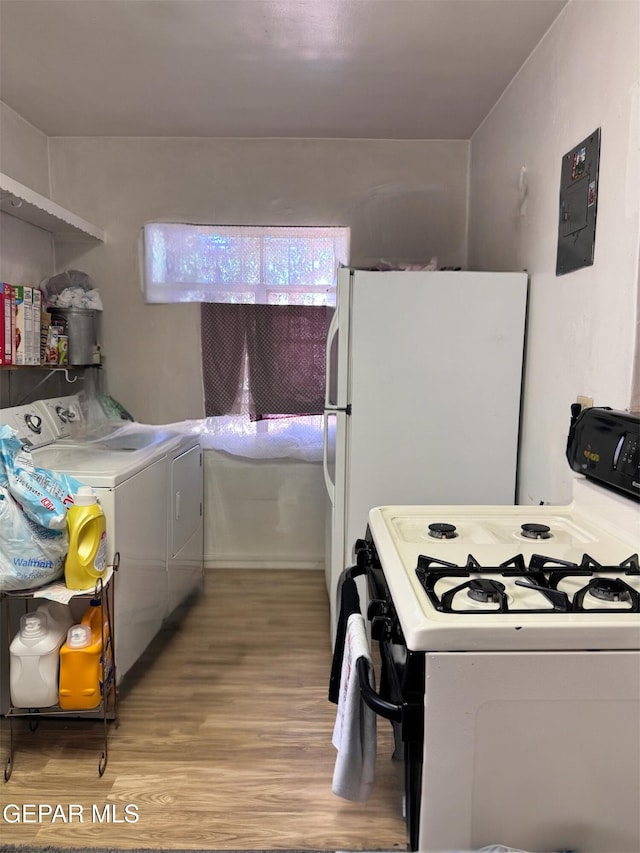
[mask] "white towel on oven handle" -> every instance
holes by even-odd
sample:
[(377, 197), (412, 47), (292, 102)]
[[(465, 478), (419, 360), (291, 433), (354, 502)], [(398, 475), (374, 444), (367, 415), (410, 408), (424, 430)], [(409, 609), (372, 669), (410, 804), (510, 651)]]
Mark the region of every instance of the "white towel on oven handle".
[(362, 656), (368, 661), (369, 684), (375, 689), (375, 676), (367, 639), (364, 618), (360, 612), (348, 617), (342, 665), (337, 713), (333, 732), (332, 743), (338, 752), (333, 776), (332, 791), (338, 796), (353, 801), (366, 801), (372, 792), (375, 774), (376, 748), (376, 714), (364, 702), (361, 695), (356, 661)]

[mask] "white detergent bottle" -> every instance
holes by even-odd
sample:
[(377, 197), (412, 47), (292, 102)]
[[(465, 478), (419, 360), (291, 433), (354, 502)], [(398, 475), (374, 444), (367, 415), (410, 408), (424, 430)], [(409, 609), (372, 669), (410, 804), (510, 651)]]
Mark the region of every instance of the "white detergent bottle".
[(42, 612), (46, 613), (49, 626), (52, 631), (63, 633), (66, 637), (66, 633), (73, 622), (73, 616), (69, 605), (51, 600), (41, 602), (35, 612)]
[(58, 692), (59, 650), (73, 621), (68, 605), (52, 602), (45, 602), (35, 611), (23, 615), (20, 620), (20, 628), (10, 644), (10, 688), (11, 702), (14, 707), (39, 709), (58, 704)]
[(80, 486), (74, 497), (74, 503), (67, 513), (67, 526), (69, 534), (69, 547), (65, 562), (65, 583), (69, 589), (86, 590), (94, 586), (97, 579), (103, 576), (107, 566), (106, 521), (102, 509), (92, 488), (88, 486)]

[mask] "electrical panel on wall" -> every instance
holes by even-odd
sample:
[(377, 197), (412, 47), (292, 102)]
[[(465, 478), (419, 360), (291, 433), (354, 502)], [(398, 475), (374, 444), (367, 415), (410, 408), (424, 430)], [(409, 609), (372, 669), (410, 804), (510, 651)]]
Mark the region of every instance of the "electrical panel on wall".
[(593, 264), (594, 257), (600, 145), (600, 127), (562, 157), (561, 172), (557, 257), (556, 275), (562, 275)]

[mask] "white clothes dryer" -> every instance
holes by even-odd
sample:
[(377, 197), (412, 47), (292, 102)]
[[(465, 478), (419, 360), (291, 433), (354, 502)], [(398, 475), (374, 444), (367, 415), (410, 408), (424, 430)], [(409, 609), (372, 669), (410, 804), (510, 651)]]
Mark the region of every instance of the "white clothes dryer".
[(167, 507), (166, 478), (166, 455), (144, 450), (128, 454), (85, 447), (62, 447), (52, 444), (32, 451), (34, 464), (50, 470), (62, 471), (94, 489), (105, 515), (107, 530), (107, 561), (112, 565), (115, 552), (120, 553), (120, 564), (114, 588), (114, 607), (116, 670), (119, 682), (160, 630), (167, 611), (166, 557), (165, 530)]
[[(115, 586), (116, 596), (114, 614), (117, 626), (117, 672), (119, 681), (147, 647), (167, 617), (193, 593), (201, 590), (203, 581), (203, 467), (202, 450), (196, 438), (150, 427), (128, 434), (120, 430), (100, 441), (71, 438), (68, 420), (59, 417), (60, 412), (69, 410), (70, 400), (57, 398), (53, 401), (0, 410), (0, 421), (14, 428), (23, 442), (31, 447), (34, 463), (40, 467), (63, 472), (94, 488), (105, 514), (107, 525), (108, 561), (112, 561), (115, 551), (120, 552), (120, 568)], [(58, 426), (47, 413), (57, 416)]]
[(167, 616), (169, 616), (194, 593), (202, 590), (204, 542), (203, 519), (204, 469), (202, 448), (197, 437), (168, 427), (117, 420), (90, 426), (84, 415), (83, 404), (80, 394), (41, 400), (30, 405), (30, 424), (39, 416), (50, 425), (58, 447), (91, 447), (99, 451), (116, 451), (124, 453), (134, 453), (141, 450), (164, 452), (167, 459), (166, 488), (168, 496), (166, 529), (167, 539)]

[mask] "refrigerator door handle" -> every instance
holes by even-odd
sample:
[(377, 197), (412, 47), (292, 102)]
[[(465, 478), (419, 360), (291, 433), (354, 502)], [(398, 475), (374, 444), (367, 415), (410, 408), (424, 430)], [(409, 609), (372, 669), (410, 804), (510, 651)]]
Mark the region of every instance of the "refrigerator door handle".
[(325, 393), (325, 406), (329, 407), (332, 405), (329, 399), (330, 393), (331, 367), (331, 343), (337, 332), (339, 320), (339, 309), (337, 306), (331, 319), (327, 334), (326, 353)]
[(334, 503), (335, 489), (335, 485), (330, 479), (328, 467), (328, 420), (330, 412), (326, 411), (323, 414), (323, 472), (326, 489), (332, 504)]

